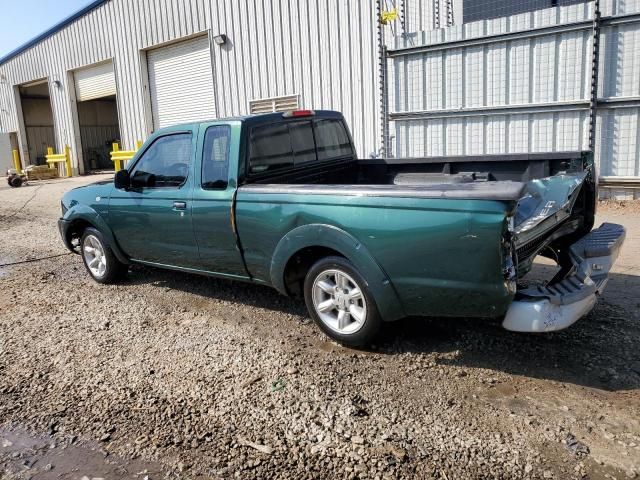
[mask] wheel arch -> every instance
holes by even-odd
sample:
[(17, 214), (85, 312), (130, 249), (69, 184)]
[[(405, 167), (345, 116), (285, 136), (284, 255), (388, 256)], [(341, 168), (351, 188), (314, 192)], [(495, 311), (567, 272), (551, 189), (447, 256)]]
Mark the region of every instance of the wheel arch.
[(82, 205), (76, 205), (73, 209), (68, 212), (64, 219), (68, 226), (64, 235), (64, 241), (68, 248), (75, 252), (72, 246), (73, 235), (80, 236), (85, 229), (89, 227), (93, 227), (101, 233), (105, 241), (116, 257), (121, 263), (130, 264), (129, 260), (120, 248), (110, 228), (103, 218), (94, 210), (89, 207)]
[(295, 228), (282, 238), (277, 245), (272, 258), (270, 269), (271, 283), (277, 290), (286, 295), (296, 294), (291, 287), (291, 283), (300, 280), (302, 270), (305, 274), (314, 262), (321, 258), (332, 255), (341, 256), (352, 262), (365, 280), (375, 300), (382, 318), (387, 321), (396, 320), (405, 316), (401, 303), (391, 281), (383, 269), (362, 243), (349, 233), (334, 226), (322, 224), (311, 224)]

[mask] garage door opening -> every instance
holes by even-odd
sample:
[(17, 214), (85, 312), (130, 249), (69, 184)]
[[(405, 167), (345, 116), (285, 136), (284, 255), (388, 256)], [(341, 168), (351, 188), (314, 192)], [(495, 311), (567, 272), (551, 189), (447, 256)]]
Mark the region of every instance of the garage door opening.
[(113, 171), (114, 165), (110, 158), (110, 154), (114, 141), (120, 143), (120, 131), (116, 92), (116, 84), (112, 62), (108, 62), (81, 69), (74, 72), (78, 120), (83, 162), (85, 172)]
[(120, 131), (118, 121), (118, 114), (116, 96), (106, 97), (77, 103), (83, 158), (86, 172), (95, 172), (103, 170), (113, 170), (113, 163), (110, 158), (113, 142), (120, 142)]
[(41, 81), (19, 86), (19, 93), (26, 138), (26, 152), (25, 164), (40, 165), (46, 164), (46, 159), (47, 147), (56, 147), (55, 138), (53, 115), (47, 79)]

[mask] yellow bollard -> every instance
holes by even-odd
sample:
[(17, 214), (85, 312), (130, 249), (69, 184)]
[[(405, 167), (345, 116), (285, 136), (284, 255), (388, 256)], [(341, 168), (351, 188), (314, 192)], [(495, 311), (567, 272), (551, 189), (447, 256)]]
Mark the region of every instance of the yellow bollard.
[(70, 149), (69, 145), (65, 145), (64, 153), (60, 154), (54, 154), (52, 147), (48, 147), (47, 150), (46, 160), (50, 167), (51, 168), (57, 168), (57, 164), (64, 163), (65, 171), (66, 175), (68, 178), (72, 177), (72, 169)]
[[(122, 169), (121, 160), (115, 156), (111, 155), (115, 158), (113, 159), (114, 163), (114, 168), (116, 172)], [(117, 142), (113, 142), (115, 143), (112, 143), (112, 154), (115, 153), (119, 152), (119, 145)]]
[[(54, 153), (54, 151), (52, 147), (47, 147), (47, 152), (46, 159), (49, 166), (49, 168), (57, 170), (58, 168), (57, 164), (49, 162), (49, 159), (53, 157)], [(59, 174), (59, 170), (58, 169), (58, 174)]]
[(67, 177), (71, 178), (72, 176), (72, 167), (71, 160), (70, 147), (67, 145), (65, 145), (65, 161), (66, 171)]
[(112, 147), (111, 158), (114, 163), (114, 168), (116, 172), (124, 168), (125, 167), (125, 163), (133, 158), (138, 150), (140, 149), (143, 143), (141, 140), (136, 141), (136, 146), (135, 150), (125, 151), (121, 151), (118, 143), (112, 143)]
[(22, 174), (22, 167), (19, 152), (18, 150), (13, 150), (13, 161), (14, 169), (16, 170), (17, 174)]

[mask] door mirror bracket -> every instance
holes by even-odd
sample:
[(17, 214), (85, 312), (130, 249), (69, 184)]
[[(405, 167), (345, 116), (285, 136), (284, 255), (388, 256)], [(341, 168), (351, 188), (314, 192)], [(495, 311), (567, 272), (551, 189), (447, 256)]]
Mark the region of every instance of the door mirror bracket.
[(116, 189), (127, 190), (131, 187), (131, 179), (128, 170), (124, 169), (115, 173), (114, 180), (114, 185)]

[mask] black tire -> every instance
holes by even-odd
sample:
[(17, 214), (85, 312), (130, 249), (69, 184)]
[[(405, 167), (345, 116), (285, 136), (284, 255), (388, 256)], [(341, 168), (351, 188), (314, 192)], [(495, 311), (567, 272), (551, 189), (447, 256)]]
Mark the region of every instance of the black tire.
[(14, 188), (18, 188), (21, 187), (23, 183), (23, 179), (19, 176), (15, 176), (9, 177), (8, 182), (10, 186)]
[[(103, 284), (110, 284), (115, 283), (123, 278), (128, 269), (127, 265), (120, 262), (106, 242), (100, 231), (92, 227), (89, 227), (84, 230), (81, 240), (81, 254), (85, 267), (92, 278), (97, 282)], [(95, 272), (96, 268), (91, 268), (89, 264), (90, 260), (96, 258), (95, 254), (90, 253), (85, 248), (94, 249), (99, 245), (102, 251), (98, 258), (104, 259), (103, 266), (104, 264), (104, 272)]]
[[(321, 259), (314, 264), (307, 273), (304, 284), (304, 292), (305, 302), (311, 317), (322, 331), (331, 338), (344, 345), (358, 347), (370, 344), (382, 327), (382, 321), (374, 299), (365, 280), (352, 263), (343, 257), (332, 256)], [(326, 287), (332, 286), (337, 289), (340, 282), (335, 273), (342, 273), (341, 280), (347, 282), (342, 294), (339, 289), (332, 293), (327, 293)], [(319, 312), (316, 308), (316, 303), (320, 304), (334, 301), (337, 305), (329, 311)], [(340, 329), (340, 310), (352, 322)], [(351, 314), (352, 307), (356, 307), (359, 317)], [(354, 293), (354, 298), (345, 292), (358, 292), (362, 294)]]

